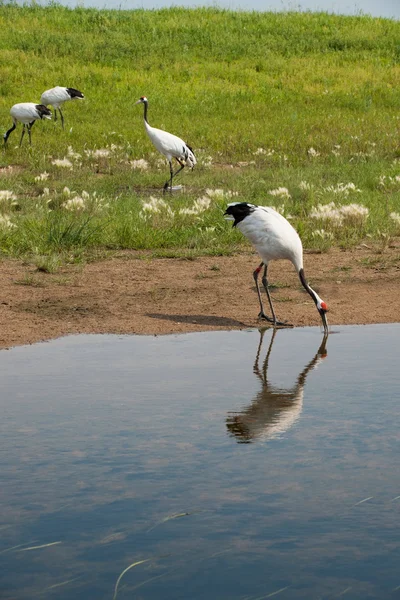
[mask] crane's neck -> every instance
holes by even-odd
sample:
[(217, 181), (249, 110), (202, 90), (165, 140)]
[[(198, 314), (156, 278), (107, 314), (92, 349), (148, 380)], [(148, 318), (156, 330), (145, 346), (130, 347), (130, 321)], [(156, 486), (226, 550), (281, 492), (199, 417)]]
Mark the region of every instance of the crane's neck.
[(144, 106), (144, 120), (147, 125), (149, 125), (147, 118), (148, 104), (147, 100), (143, 102)]
[(318, 303), (321, 303), (321, 299), (318, 295), (311, 287), (308, 283), (305, 277), (305, 274), (303, 268), (300, 268), (298, 273), (301, 282), (306, 291), (307, 291), (314, 301), (316, 306), (318, 307)]

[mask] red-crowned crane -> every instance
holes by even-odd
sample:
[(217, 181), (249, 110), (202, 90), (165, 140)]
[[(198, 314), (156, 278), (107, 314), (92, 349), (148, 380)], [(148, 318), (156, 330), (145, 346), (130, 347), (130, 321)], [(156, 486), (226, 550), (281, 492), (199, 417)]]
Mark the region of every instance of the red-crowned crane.
[(21, 122), (23, 126), (19, 147), (21, 146), (26, 128), (28, 131), (30, 145), (31, 143), (31, 129), (35, 121), (41, 119), (52, 119), (52, 112), (45, 106), (41, 104), (29, 103), (19, 103), (12, 106), (10, 113), (13, 120), (13, 126), (3, 135), (5, 146), (12, 131), (16, 128), (17, 122)]
[[(270, 207), (258, 206), (243, 202), (229, 204), (225, 212), (226, 218), (234, 221), (233, 226), (238, 228), (249, 240), (257, 251), (262, 260), (261, 264), (256, 268), (253, 274), (260, 304), (259, 318), (264, 319), (276, 326), (292, 326), (284, 322), (277, 321), (268, 287), (267, 270), (269, 262), (276, 259), (287, 259), (292, 262), (303, 286), (313, 300), (321, 317), (324, 330), (328, 334), (328, 324), (326, 314), (328, 309), (326, 304), (310, 286), (305, 277), (303, 265), (303, 250), (302, 243), (298, 234), (291, 224), (279, 213)], [(258, 275), (264, 266), (262, 281), (266, 293), (272, 314), (272, 318), (265, 314), (258, 282)]]
[[(193, 169), (197, 162), (192, 148), (185, 143), (182, 139), (170, 133), (150, 126), (147, 119), (148, 101), (147, 97), (141, 97), (135, 104), (144, 103), (144, 123), (146, 131), (151, 141), (157, 150), (166, 157), (169, 163), (170, 171), (170, 177), (164, 185), (164, 191), (169, 189), (172, 190), (172, 180), (187, 164)], [(172, 161), (173, 157), (180, 165), (175, 174), (173, 171)]]
[(63, 130), (64, 128), (64, 118), (61, 110), (61, 106), (66, 102), (72, 100), (80, 99), (84, 99), (84, 94), (78, 90), (73, 88), (57, 86), (42, 93), (41, 99), (41, 104), (45, 105), (49, 105), (53, 106), (54, 110), (55, 122), (57, 119), (57, 108), (60, 114), (62, 125)]

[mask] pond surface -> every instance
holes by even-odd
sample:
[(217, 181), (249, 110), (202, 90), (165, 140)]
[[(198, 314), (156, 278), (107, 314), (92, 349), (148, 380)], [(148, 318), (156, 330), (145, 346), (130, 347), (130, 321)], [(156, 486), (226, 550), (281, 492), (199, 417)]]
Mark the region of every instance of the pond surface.
[(272, 331), (211, 332), (161, 337), (73, 336), (42, 344), (0, 352), (1, 395), (0, 600), (50, 599), (65, 600), (233, 600), (350, 598), (363, 600), (400, 597), (399, 344), (400, 324), (337, 328), (325, 341), (319, 328)]

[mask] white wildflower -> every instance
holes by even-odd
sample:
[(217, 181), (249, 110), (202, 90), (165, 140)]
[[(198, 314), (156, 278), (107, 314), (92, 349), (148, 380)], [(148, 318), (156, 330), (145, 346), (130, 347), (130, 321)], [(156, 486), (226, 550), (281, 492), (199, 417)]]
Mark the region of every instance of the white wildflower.
[(347, 197), (348, 196), (350, 192), (361, 193), (361, 190), (358, 188), (356, 188), (355, 184), (350, 182), (350, 183), (345, 184), (343, 183), (339, 183), (335, 186), (329, 186), (324, 190), (330, 193), (343, 195)]
[(68, 146), (67, 156), (72, 159), (77, 161), (81, 158), (81, 154), (78, 153), (73, 150), (72, 146)]
[(238, 162), (238, 166), (241, 167), (246, 167), (251, 165), (255, 165), (256, 164), (254, 160), (250, 160), (252, 161), (244, 161)]
[(65, 186), (62, 193), (67, 196), (70, 196), (71, 194), (71, 190), (66, 186)]
[(368, 208), (358, 204), (353, 203), (353, 204), (336, 207), (332, 201), (331, 203), (324, 205), (319, 204), (318, 206), (313, 208), (310, 213), (310, 218), (315, 219), (330, 221), (337, 225), (342, 225), (345, 220), (349, 224), (363, 223), (368, 218), (369, 212)]
[(312, 147), (310, 147), (307, 152), (309, 156), (313, 158), (321, 155), (320, 154), (320, 153)]
[(313, 188), (313, 184), (309, 183), (305, 181), (301, 181), (299, 185), (299, 188), (304, 191), (309, 191)]
[(49, 188), (45, 187), (43, 190), (43, 192), (41, 196), (48, 196), (50, 195), (50, 191)]
[(160, 212), (160, 210), (167, 207), (167, 203), (163, 200), (159, 198), (153, 197), (151, 196), (148, 202), (142, 202), (142, 210), (145, 212), (152, 212), (156, 213)]
[(192, 208), (183, 208), (179, 210), (179, 214), (184, 215), (197, 215), (203, 212), (208, 209), (211, 203), (211, 199), (206, 196), (201, 197), (194, 201)]
[(328, 239), (332, 240), (333, 238), (334, 237), (332, 232), (328, 232), (323, 229), (319, 229), (321, 230), (316, 230), (312, 232), (312, 237), (315, 238)]
[(85, 199), (79, 196), (75, 196), (71, 198), (70, 198), (65, 202), (64, 202), (62, 206), (66, 209), (72, 211), (77, 211), (82, 210), (86, 208), (86, 204)]
[(268, 194), (278, 197), (289, 199), (291, 198), (291, 196), (287, 188), (283, 187), (279, 187), (279, 188), (268, 191)]
[(0, 229), (5, 230), (10, 230), (14, 229), (18, 226), (12, 222), (10, 217), (7, 215), (0, 215)]
[(393, 213), (390, 213), (390, 218), (398, 225), (400, 225), (400, 214), (395, 212), (391, 212)]
[(341, 215), (340, 210), (336, 207), (334, 202), (324, 205), (318, 204), (317, 207), (313, 207), (310, 213), (310, 218), (322, 220), (331, 221), (337, 224), (341, 224), (343, 220), (343, 216)]
[(344, 218), (348, 220), (357, 220), (362, 221), (367, 218), (369, 214), (369, 210), (367, 207), (354, 203), (349, 205), (344, 205), (340, 207), (340, 211)]
[(44, 172), (34, 178), (35, 181), (38, 182), (44, 181), (48, 179), (49, 175), (50, 174), (45, 171)]
[(206, 188), (206, 195), (212, 198), (223, 199), (225, 196), (224, 190), (222, 189), (212, 189), (208, 188), (207, 190)]
[(257, 155), (264, 155), (268, 152), (265, 149), (260, 147), (261, 148), (259, 148), (252, 154)]
[(130, 165), (131, 165), (133, 169), (137, 169), (143, 171), (145, 171), (149, 169), (149, 164), (146, 160), (142, 159), (140, 159), (136, 160), (130, 161)]
[(383, 187), (397, 185), (400, 181), (400, 175), (391, 176), (381, 175), (379, 178), (379, 185)]
[(71, 161), (67, 158), (65, 157), (62, 159), (54, 159), (52, 162), (52, 164), (58, 167), (62, 168), (66, 168), (73, 169), (73, 165)]
[(95, 158), (105, 158), (109, 157), (111, 153), (109, 149), (107, 148), (101, 148), (99, 149), (93, 150), (89, 149), (85, 149), (85, 153), (90, 159), (90, 157)]
[(230, 199), (230, 198), (238, 196), (238, 192), (231, 191), (229, 190), (225, 191), (222, 189), (216, 188), (218, 189), (213, 189), (207, 188), (206, 191), (206, 195), (210, 197), (210, 198), (221, 199)]
[(0, 202), (4, 201), (8, 201), (10, 200), (12, 201), (17, 199), (16, 195), (11, 191), (9, 190), (0, 190)]

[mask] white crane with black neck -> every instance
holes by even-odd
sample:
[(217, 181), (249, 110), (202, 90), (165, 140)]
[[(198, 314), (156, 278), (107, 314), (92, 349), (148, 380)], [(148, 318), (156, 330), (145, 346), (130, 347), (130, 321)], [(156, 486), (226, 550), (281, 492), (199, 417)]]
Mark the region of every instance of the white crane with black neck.
[(3, 136), (5, 145), (6, 145), (11, 132), (15, 130), (18, 122), (22, 122), (23, 126), (19, 147), (21, 146), (25, 131), (27, 129), (29, 138), (29, 142), (31, 145), (31, 128), (36, 120), (47, 119), (51, 119), (52, 115), (51, 111), (46, 106), (29, 102), (19, 103), (12, 106), (10, 112), (13, 122), (12, 126)]
[[(157, 150), (166, 157), (169, 163), (170, 171), (170, 177), (164, 185), (164, 191), (168, 190), (172, 191), (172, 180), (187, 164), (193, 169), (197, 162), (192, 148), (180, 138), (168, 132), (152, 127), (148, 122), (147, 116), (148, 106), (148, 99), (143, 96), (134, 104), (144, 104), (144, 123), (146, 131), (151, 141)], [(180, 165), (175, 174), (173, 171), (172, 160), (175, 159)]]
[(53, 106), (54, 110), (54, 120), (57, 121), (57, 110), (59, 111), (61, 119), (62, 127), (64, 130), (64, 119), (63, 114), (61, 110), (61, 106), (66, 102), (71, 100), (75, 100), (84, 99), (84, 94), (77, 89), (68, 87), (57, 86), (42, 93), (41, 99), (41, 103), (46, 106), (49, 105)]
[[(299, 235), (287, 219), (271, 207), (258, 206), (244, 202), (230, 203), (225, 211), (226, 219), (234, 221), (233, 226), (238, 228), (249, 240), (257, 251), (263, 261), (255, 270), (253, 275), (258, 295), (260, 306), (259, 318), (264, 319), (276, 326), (292, 326), (285, 322), (278, 321), (276, 317), (268, 287), (267, 272), (269, 261), (277, 259), (287, 259), (292, 262), (303, 286), (313, 300), (321, 317), (324, 330), (328, 334), (328, 324), (326, 315), (328, 308), (326, 304), (311, 287), (306, 280), (303, 265), (303, 248)], [(258, 276), (264, 266), (262, 281), (266, 293), (271, 311), (272, 318), (265, 314), (258, 282)]]

